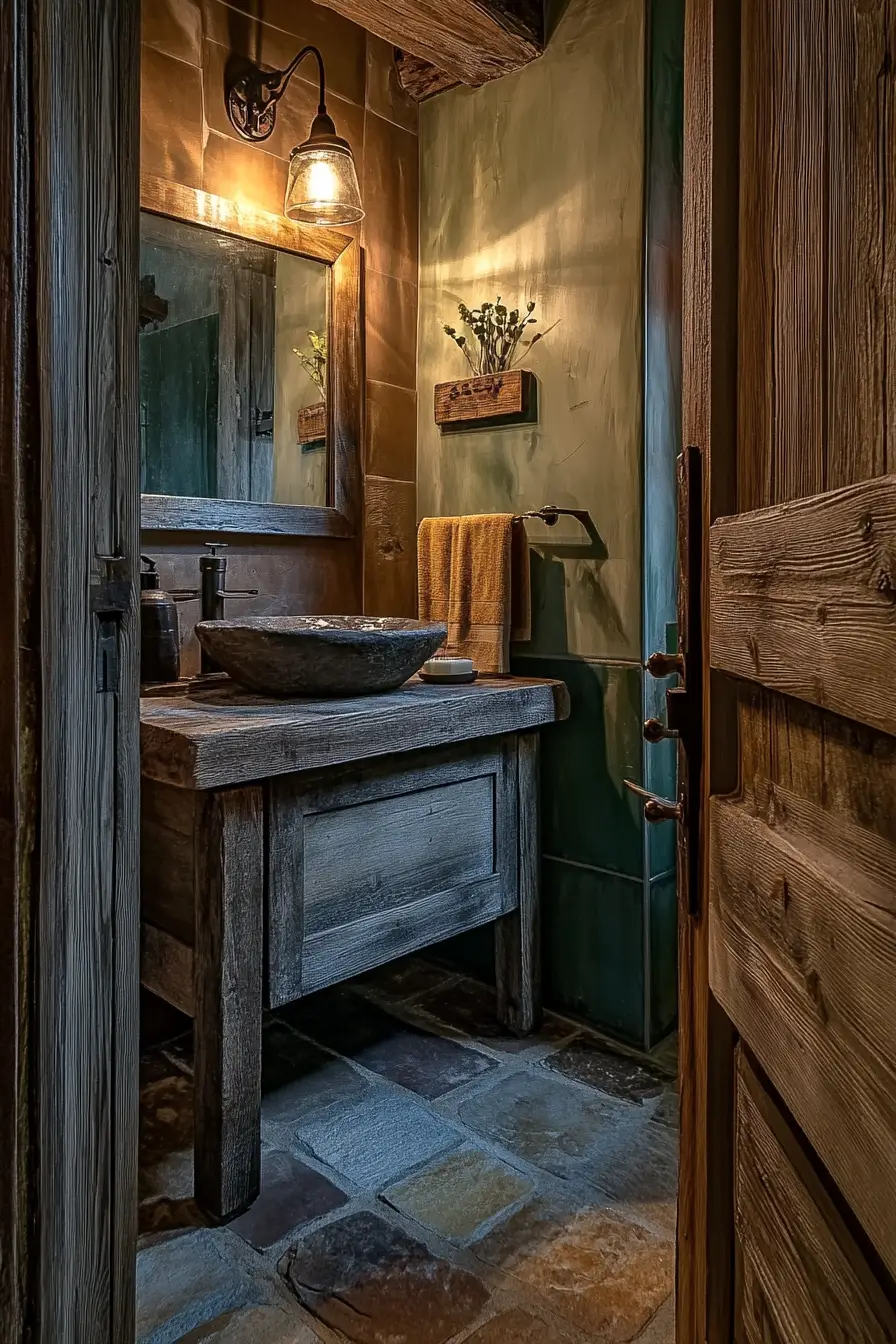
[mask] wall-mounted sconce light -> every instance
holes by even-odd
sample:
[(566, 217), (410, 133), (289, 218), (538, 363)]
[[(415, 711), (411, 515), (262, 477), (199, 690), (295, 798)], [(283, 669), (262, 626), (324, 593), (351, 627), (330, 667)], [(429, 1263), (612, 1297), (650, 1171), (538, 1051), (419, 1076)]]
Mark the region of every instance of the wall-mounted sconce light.
[(277, 105), (297, 67), (307, 55), (313, 55), (318, 63), (320, 91), (318, 112), (311, 125), (308, 139), (293, 149), (290, 160), (284, 214), (298, 222), (327, 226), (338, 226), (356, 223), (364, 217), (356, 168), (350, 144), (337, 135), (334, 123), (327, 113), (324, 64), (320, 51), (315, 46), (306, 46), (283, 71), (264, 71), (255, 65), (230, 81), (226, 89), (226, 106), (231, 123), (242, 138), (258, 143), (269, 138), (274, 129)]

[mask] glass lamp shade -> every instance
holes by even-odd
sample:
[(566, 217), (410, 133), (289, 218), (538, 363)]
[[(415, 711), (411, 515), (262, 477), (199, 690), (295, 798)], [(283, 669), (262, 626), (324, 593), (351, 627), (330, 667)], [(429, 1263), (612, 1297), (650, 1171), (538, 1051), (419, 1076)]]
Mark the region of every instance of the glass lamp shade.
[(364, 217), (357, 174), (353, 156), (348, 143), (335, 135), (315, 136), (312, 131), (312, 137), (293, 150), (290, 162), (284, 212), (286, 216), (300, 223), (333, 227), (357, 223)]

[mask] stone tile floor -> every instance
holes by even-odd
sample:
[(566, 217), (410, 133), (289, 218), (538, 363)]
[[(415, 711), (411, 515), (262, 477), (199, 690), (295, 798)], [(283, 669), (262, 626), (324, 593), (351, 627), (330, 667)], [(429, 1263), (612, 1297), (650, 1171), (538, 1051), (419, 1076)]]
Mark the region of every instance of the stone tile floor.
[(588, 1341), (672, 1344), (677, 1139), (674, 1049), (663, 1048), (651, 1059), (620, 1054), (574, 1023), (548, 1016), (541, 1034), (522, 1043), (505, 1035), (495, 1020), (493, 990), (419, 960), (408, 960), (270, 1015), (264, 1029), (262, 1194), (250, 1210), (224, 1227), (209, 1227), (192, 1199), (192, 1083), (189, 1033), (159, 1044), (142, 1059), (137, 1340), (144, 1344), (204, 1341), (237, 1344), (582, 1344)]

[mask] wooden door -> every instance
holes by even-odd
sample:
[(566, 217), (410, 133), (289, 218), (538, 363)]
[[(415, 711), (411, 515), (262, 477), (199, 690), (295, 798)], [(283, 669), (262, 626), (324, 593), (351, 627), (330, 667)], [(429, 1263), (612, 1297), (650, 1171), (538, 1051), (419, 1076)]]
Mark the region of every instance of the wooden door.
[(13, 1344), (121, 1344), (134, 1340), (134, 1270), (136, 1229), (139, 751), (136, 576), (138, 567), (137, 291), (139, 0), (5, 0), (0, 6), (0, 647), (0, 1340)]
[(678, 1298), (679, 1344), (732, 1340), (780, 1344), (896, 1340), (896, 455), (896, 2), (882, 0), (690, 0), (686, 58), (684, 441), (701, 450), (704, 477), (703, 548), (702, 619), (703, 737), (698, 881), (690, 914), (683, 891), (681, 930), (682, 1146)]

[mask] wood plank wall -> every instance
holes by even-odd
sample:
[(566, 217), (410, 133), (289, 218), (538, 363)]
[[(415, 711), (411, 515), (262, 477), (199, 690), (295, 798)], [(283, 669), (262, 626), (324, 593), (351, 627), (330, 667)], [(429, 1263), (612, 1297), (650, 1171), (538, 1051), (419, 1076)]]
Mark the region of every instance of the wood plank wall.
[[(306, 41), (319, 45), (325, 58), (330, 112), (355, 152), (367, 216), (359, 228), (365, 252), (366, 342), (365, 529), (357, 543), (314, 538), (287, 540), (231, 536), (229, 587), (260, 589), (259, 598), (232, 605), (241, 614), (368, 612), (374, 614), (416, 614), (416, 483), (417, 161), (417, 107), (399, 86), (390, 45), (335, 13), (305, 0), (267, 0), (262, 23), (216, 0), (143, 0), (141, 167), (168, 180), (241, 199), (276, 214), (282, 210), (289, 150), (306, 135), (317, 102), (312, 65), (300, 69), (279, 109), (276, 133), (263, 147), (240, 141), (227, 120), (223, 97), (224, 72), (231, 52), (245, 53), (274, 67), (283, 67)], [(159, 558), (163, 587), (196, 587), (203, 537), (186, 533), (151, 533), (143, 536), (144, 550)], [(198, 617), (198, 602), (181, 605), (185, 674), (197, 671), (199, 652), (191, 629)]]

